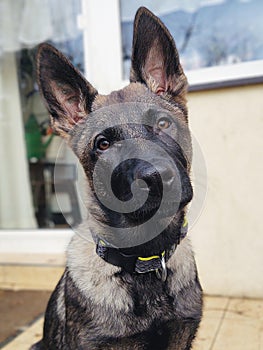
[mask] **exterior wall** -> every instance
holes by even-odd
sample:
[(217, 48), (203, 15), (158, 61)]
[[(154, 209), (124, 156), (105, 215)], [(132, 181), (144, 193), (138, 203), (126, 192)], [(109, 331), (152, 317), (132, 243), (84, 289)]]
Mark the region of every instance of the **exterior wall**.
[(206, 163), (208, 175), (208, 189), (205, 206), (202, 214), (190, 234), (196, 254), (202, 284), (206, 293), (212, 294), (263, 297), (263, 276), (262, 269), (263, 263), (262, 208), (262, 152), (263, 118), (263, 84), (215, 90), (194, 92), (189, 93), (190, 124), (193, 133), (201, 145)]

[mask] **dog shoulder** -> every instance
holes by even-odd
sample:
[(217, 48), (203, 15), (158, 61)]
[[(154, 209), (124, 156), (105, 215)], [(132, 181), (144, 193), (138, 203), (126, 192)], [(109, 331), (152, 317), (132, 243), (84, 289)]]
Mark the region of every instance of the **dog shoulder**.
[(85, 239), (78, 235), (75, 235), (70, 243), (68, 250), (67, 266), (69, 275), (75, 285), (84, 296), (90, 300), (96, 305), (105, 305), (106, 308), (109, 305), (117, 311), (126, 312), (132, 307), (133, 303), (132, 299), (129, 294), (127, 287), (116, 275), (120, 270), (120, 268), (107, 263), (100, 258), (96, 253), (94, 243)]
[(185, 238), (177, 247), (174, 253), (168, 261), (167, 266), (172, 272), (172, 277), (169, 281), (171, 290), (173, 294), (178, 294), (181, 290), (185, 288), (194, 281), (196, 280), (197, 274), (196, 265), (191, 243), (189, 239)]
[(170, 294), (174, 296), (176, 301), (176, 311), (177, 315), (183, 318), (190, 318), (199, 322), (202, 315), (202, 289), (198, 277), (196, 265), (192, 249), (190, 240), (186, 237), (180, 244), (173, 255), (169, 260), (167, 266), (172, 272), (168, 282)]

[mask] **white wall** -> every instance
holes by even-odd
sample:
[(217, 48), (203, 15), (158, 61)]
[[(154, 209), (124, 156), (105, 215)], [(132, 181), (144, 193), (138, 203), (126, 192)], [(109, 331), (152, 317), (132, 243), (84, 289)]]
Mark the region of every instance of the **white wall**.
[(205, 291), (212, 294), (241, 295), (259, 297), (263, 297), (263, 260), (262, 211), (262, 147), (263, 125), (263, 85), (251, 85), (242, 87), (189, 93), (189, 102), (191, 127), (194, 134), (200, 142), (205, 157), (208, 174), (208, 192), (204, 210), (199, 220), (190, 233), (196, 253), (201, 279)]

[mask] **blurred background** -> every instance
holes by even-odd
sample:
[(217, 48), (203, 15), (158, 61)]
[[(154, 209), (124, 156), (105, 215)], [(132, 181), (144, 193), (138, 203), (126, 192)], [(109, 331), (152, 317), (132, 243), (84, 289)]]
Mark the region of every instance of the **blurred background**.
[[(40, 97), (35, 78), (35, 56), (37, 44), (49, 42), (62, 51), (102, 94), (128, 85), (131, 52), (133, 19), (138, 6), (146, 6), (162, 19), (175, 39), (182, 63), (189, 81), (189, 92), (188, 101), (191, 129), (206, 166), (198, 173), (198, 153), (196, 157), (197, 174), (193, 178), (195, 188), (200, 185), (206, 194), (205, 203), (201, 202), (189, 235), (193, 243), (202, 285), (206, 294), (233, 297), (263, 298), (263, 246), (261, 216), (262, 180), (263, 72), (263, 2), (259, 0), (152, 0), (145, 1), (107, 0), (0, 0), (0, 251), (0, 290), (5, 291), (13, 289), (51, 291), (63, 269), (65, 248), (73, 232), (72, 227), (80, 223), (86, 212), (78, 189), (83, 185), (83, 176), (74, 155), (49, 128), (48, 115)], [(47, 301), (43, 295), (43, 306)]]

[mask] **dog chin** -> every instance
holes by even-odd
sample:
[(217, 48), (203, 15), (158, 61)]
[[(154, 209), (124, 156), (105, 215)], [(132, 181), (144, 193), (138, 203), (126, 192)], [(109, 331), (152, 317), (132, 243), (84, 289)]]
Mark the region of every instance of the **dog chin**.
[(180, 205), (180, 203), (178, 206), (178, 202), (172, 202), (174, 203), (169, 202), (164, 204), (161, 207), (159, 202), (156, 206), (153, 202), (149, 205), (145, 205), (139, 209), (134, 212), (125, 214), (125, 216), (128, 220), (129, 222), (135, 224), (133, 225), (140, 224), (141, 224), (149, 220), (155, 216), (155, 220), (160, 220), (162, 219), (174, 217), (178, 212)]

